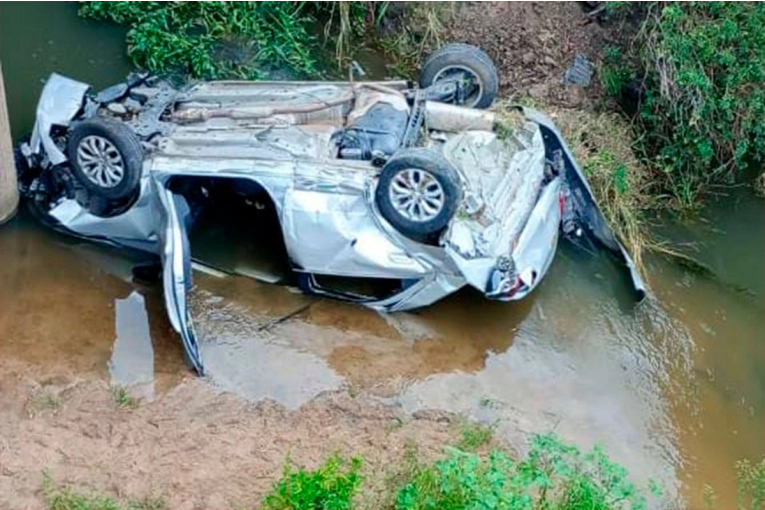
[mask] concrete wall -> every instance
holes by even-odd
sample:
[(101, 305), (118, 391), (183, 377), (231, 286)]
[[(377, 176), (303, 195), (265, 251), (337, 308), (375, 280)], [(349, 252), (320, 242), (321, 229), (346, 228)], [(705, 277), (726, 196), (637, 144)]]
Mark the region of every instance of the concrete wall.
[(17, 176), (14, 162), (13, 149), (3, 81), (2, 66), (0, 62), (0, 223), (5, 222), (13, 216), (18, 206), (19, 199), (17, 183)]

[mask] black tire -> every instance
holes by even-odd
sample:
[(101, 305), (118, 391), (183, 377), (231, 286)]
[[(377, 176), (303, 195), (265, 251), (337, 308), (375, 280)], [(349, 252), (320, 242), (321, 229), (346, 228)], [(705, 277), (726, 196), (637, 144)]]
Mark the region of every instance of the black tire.
[[(382, 170), (375, 193), (376, 204), (382, 216), (397, 230), (405, 236), (416, 241), (428, 244), (436, 244), (440, 234), (455, 214), (460, 204), (462, 196), (462, 189), (457, 171), (442, 155), (423, 148), (412, 148), (399, 151), (387, 161)], [(420, 175), (421, 179), (418, 184), (426, 182), (420, 189), (437, 193), (440, 186), (441, 193), (440, 207), (430, 212), (420, 206), (414, 207), (415, 211), (419, 210), (425, 218), (415, 220), (401, 212), (399, 208), (403, 207), (404, 201), (398, 201), (393, 195), (397, 192), (390, 189), (409, 175)]]
[(499, 80), (497, 70), (489, 56), (477, 47), (461, 43), (451, 43), (437, 50), (427, 59), (421, 69), (419, 83), (421, 88), (427, 88), (443, 78), (438, 75), (450, 68), (464, 69), (473, 74), (480, 82), (480, 88), (475, 97), (466, 106), (482, 109), (489, 108), (498, 94)]
[[(75, 124), (70, 135), (67, 148), (67, 152), (72, 172), (77, 180), (92, 193), (101, 197), (111, 200), (120, 200), (130, 198), (137, 192), (142, 171), (144, 152), (136, 135), (128, 126), (117, 120), (104, 117), (97, 117)], [(94, 139), (107, 140), (104, 151), (120, 162), (122, 170), (121, 178), (115, 178), (111, 173), (108, 178), (114, 180), (107, 185), (97, 183), (96, 177), (90, 178), (87, 169), (87, 162), (78, 157), (78, 151), (82, 144), (91, 144)]]

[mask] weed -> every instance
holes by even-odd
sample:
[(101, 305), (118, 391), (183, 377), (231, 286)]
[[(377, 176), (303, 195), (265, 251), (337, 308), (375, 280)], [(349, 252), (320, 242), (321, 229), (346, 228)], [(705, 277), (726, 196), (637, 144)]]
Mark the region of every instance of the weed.
[(396, 76), (415, 79), (423, 57), (426, 53), (440, 45), (445, 23), (453, 14), (454, 5), (447, 2), (413, 2), (404, 4), (404, 10), (400, 17), (398, 30), (392, 35), (380, 39), (380, 47), (389, 58), (392, 63), (387, 67)]
[(470, 451), (474, 451), (491, 442), (494, 432), (493, 427), (478, 423), (465, 420), (458, 424), (458, 429), (459, 439), (457, 445), (461, 450)]
[[(683, 207), (692, 207), (710, 185), (730, 183), (749, 165), (765, 159), (765, 30), (765, 4), (752, 2), (649, 2), (640, 5), (645, 20), (636, 40), (629, 45), (626, 62), (637, 62), (629, 68), (620, 67), (618, 72), (641, 77), (642, 89), (637, 119), (642, 134), (638, 139), (642, 153), (654, 168), (657, 183)], [(607, 73), (604, 85), (609, 92), (618, 93), (622, 81)]]
[(401, 458), (394, 461), (383, 471), (384, 477), (369, 477), (372, 487), (368, 487), (361, 493), (357, 507), (372, 510), (378, 510), (382, 509), (389, 510), (394, 508), (398, 491), (411, 480), (419, 472), (427, 466), (421, 462), (419, 447), (413, 440), (406, 440)]
[[(90, 1), (80, 3), (79, 14), (84, 17), (129, 25), (127, 52), (134, 64), (160, 74), (175, 73), (206, 79), (238, 78), (243, 79), (260, 79), (277, 70), (287, 70), (299, 76), (318, 77), (323, 74), (316, 57), (320, 47), (318, 38), (313, 34), (315, 25), (324, 21), (324, 41), (333, 41), (337, 68), (342, 68), (364, 40), (377, 41), (377, 29), (390, 14), (389, 2), (304, 2), (300, 1), (230, 2), (116, 2)], [(386, 38), (383, 45), (396, 60), (397, 64), (411, 72), (425, 49), (437, 41), (443, 28), (441, 21), (447, 11), (442, 5), (416, 4), (403, 6), (404, 12), (397, 21), (401, 26), (398, 36)]]
[(611, 95), (619, 98), (628, 85), (635, 77), (635, 71), (625, 67), (622, 54), (620, 49), (616, 47), (607, 47), (604, 52), (604, 63), (600, 66), (598, 74), (601, 84), (606, 92)]
[(59, 487), (54, 484), (48, 472), (44, 470), (43, 475), (42, 490), (43, 496), (47, 506), (50, 510), (121, 510), (119, 505), (111, 498), (103, 496), (82, 493), (68, 487)]
[(300, 75), (315, 75), (318, 71), (311, 50), (315, 38), (307, 31), (314, 19), (303, 12), (304, 2), (108, 2), (81, 2), (79, 12), (81, 16), (131, 25), (127, 38), (129, 56), (135, 65), (159, 73), (175, 71), (201, 78), (232, 78), (255, 79), (263, 77), (268, 71), (278, 68), (288, 68)]
[(117, 407), (124, 409), (137, 407), (139, 403), (138, 399), (130, 395), (128, 389), (123, 386), (116, 386), (112, 388), (112, 393), (113, 399)]
[(164, 498), (152, 496), (128, 501), (124, 506), (110, 497), (80, 491), (69, 487), (60, 487), (54, 483), (48, 471), (44, 469), (43, 473), (42, 490), (44, 499), (49, 510), (166, 510), (168, 506)]
[(586, 176), (608, 223), (625, 245), (639, 270), (643, 269), (643, 254), (646, 249), (662, 250), (662, 245), (651, 236), (645, 216), (648, 211), (657, 208), (655, 174), (636, 155), (635, 136), (631, 125), (616, 113), (594, 113), (576, 110), (560, 109), (551, 109), (550, 112)]
[(31, 393), (26, 405), (27, 409), (31, 414), (48, 410), (57, 411), (63, 405), (63, 399), (58, 395), (42, 390)]
[(610, 16), (620, 14), (631, 7), (631, 2), (627, 1), (605, 1), (606, 13)]
[(321, 466), (313, 472), (302, 468), (295, 470), (289, 461), (285, 464), (283, 476), (273, 487), (271, 491), (264, 499), (262, 509), (269, 510), (345, 510), (351, 508), (351, 501), (360, 488), (362, 478), (359, 473), (362, 463), (361, 458), (355, 457), (346, 462), (342, 457), (336, 455), (331, 457)]
[(479, 402), (479, 406), (486, 408), (491, 408), (495, 407), (496, 403), (494, 400), (489, 397), (483, 397)]
[(608, 510), (627, 509), (636, 510), (645, 508), (646, 499), (633, 483), (628, 480), (626, 469), (612, 462), (599, 447), (584, 454), (575, 447), (564, 443), (552, 435), (538, 435), (533, 437), (530, 452), (517, 463), (501, 450), (492, 451), (487, 458), (455, 449), (449, 450), (447, 458), (419, 469), (398, 493), (395, 508), (399, 510), (453, 510), (469, 508), (506, 508), (516, 510), (553, 509), (568, 510)]
[(132, 500), (127, 503), (127, 510), (164, 510), (168, 508), (168, 504), (164, 497), (156, 496), (149, 496), (143, 498)]

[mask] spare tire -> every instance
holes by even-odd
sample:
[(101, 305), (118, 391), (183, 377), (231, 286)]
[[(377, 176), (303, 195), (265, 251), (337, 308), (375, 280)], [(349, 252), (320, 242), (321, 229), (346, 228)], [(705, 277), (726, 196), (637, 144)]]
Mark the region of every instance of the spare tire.
[(382, 170), (375, 193), (376, 204), (382, 216), (397, 230), (405, 236), (419, 242), (431, 244), (437, 243), (439, 235), (448, 224), (458, 209), (462, 196), (462, 189), (457, 171), (442, 155), (423, 148), (413, 148), (399, 151), (387, 161)]
[(419, 82), (421, 88), (426, 88), (440, 81), (456, 79), (463, 83), (464, 98), (457, 103), (463, 106), (481, 109), (486, 109), (492, 104), (498, 93), (499, 79), (497, 71), (490, 57), (477, 47), (461, 43), (451, 43), (437, 50), (428, 58), (422, 67)]
[(117, 120), (104, 117), (97, 117), (74, 124), (67, 146), (67, 152), (72, 172), (79, 182), (93, 194), (111, 200), (118, 200), (132, 197), (138, 189), (142, 170), (144, 152), (136, 135), (128, 126)]

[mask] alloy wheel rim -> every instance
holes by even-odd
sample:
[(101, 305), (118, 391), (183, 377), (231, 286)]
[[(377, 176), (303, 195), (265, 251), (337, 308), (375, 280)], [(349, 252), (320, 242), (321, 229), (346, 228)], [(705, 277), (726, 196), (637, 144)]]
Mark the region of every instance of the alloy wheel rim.
[(80, 142), (77, 149), (77, 160), (80, 168), (88, 180), (97, 185), (104, 188), (113, 188), (122, 182), (125, 174), (125, 166), (122, 156), (117, 148), (111, 141), (104, 137), (96, 135), (91, 135), (83, 138)]
[(392, 179), (389, 188), (389, 198), (395, 210), (401, 215), (408, 220), (420, 223), (435, 219), (443, 209), (445, 204), (445, 194), (442, 186), (433, 174), (425, 170), (413, 168), (409, 168), (399, 171)]

